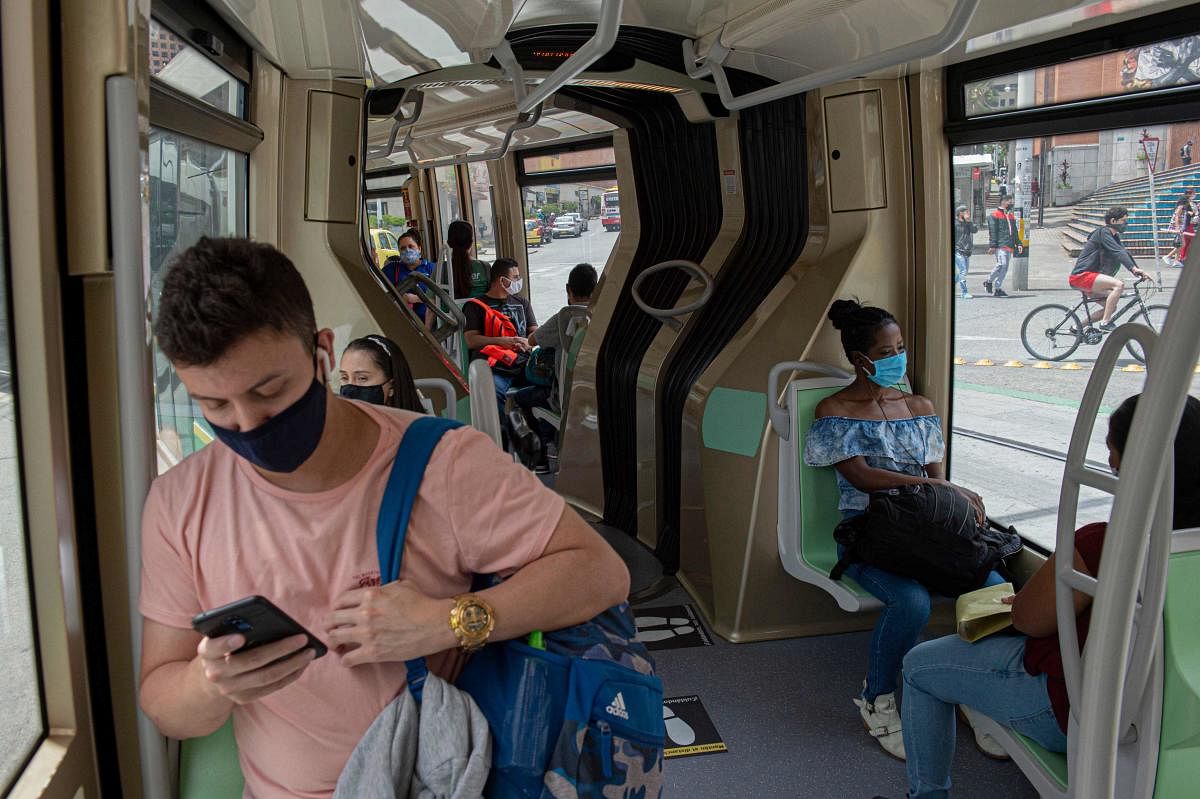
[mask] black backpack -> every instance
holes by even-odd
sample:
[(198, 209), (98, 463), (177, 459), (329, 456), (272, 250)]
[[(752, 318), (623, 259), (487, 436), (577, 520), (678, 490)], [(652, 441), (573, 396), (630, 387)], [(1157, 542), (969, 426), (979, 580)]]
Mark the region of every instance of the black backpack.
[(936, 593), (954, 597), (983, 586), (989, 573), (1023, 546), (1014, 528), (1003, 528), (990, 519), (986, 525), (979, 524), (969, 501), (953, 487), (934, 484), (918, 484), (871, 493), (868, 509), (861, 515), (843, 522), (834, 531), (834, 538), (845, 547), (845, 552), (829, 576), (838, 580), (850, 564), (861, 562), (917, 580)]

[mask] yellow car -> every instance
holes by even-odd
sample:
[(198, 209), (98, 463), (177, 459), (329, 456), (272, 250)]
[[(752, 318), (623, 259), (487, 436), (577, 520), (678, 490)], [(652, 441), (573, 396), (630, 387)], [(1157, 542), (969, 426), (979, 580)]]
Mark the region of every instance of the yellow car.
[(527, 246), (534, 247), (540, 246), (542, 242), (541, 228), (537, 220), (531, 219), (525, 220), (525, 233)]
[(388, 257), (400, 255), (396, 237), (389, 231), (385, 229), (373, 228), (370, 231), (371, 242), (375, 255), (377, 267), (382, 269)]

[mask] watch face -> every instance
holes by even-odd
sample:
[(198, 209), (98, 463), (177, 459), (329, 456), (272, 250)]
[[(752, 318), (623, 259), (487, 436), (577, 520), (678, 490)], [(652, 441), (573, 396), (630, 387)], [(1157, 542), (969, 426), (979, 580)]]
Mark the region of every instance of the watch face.
[(490, 620), (490, 615), (485, 607), (478, 604), (467, 604), (462, 609), (460, 619), (462, 629), (469, 634), (479, 634), (487, 631)]

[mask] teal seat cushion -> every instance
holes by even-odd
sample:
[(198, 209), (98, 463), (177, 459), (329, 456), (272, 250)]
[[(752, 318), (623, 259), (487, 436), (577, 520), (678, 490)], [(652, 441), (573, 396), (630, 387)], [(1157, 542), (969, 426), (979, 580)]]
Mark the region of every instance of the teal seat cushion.
[(221, 728), (208, 736), (182, 741), (180, 747), (180, 799), (242, 799), (244, 787), (244, 780), (240, 767), (238, 753), (233, 731), (232, 719)]
[[(792, 389), (792, 412), (796, 420), (799, 485), (799, 510), (801, 534), (801, 557), (808, 566), (826, 575), (830, 573), (838, 560), (837, 547), (832, 531), (841, 522), (841, 513), (838, 508), (840, 496), (833, 467), (812, 467), (804, 464), (803, 455), (808, 435), (814, 421), (815, 408), (824, 399), (840, 390), (842, 386), (806, 389)], [(870, 597), (869, 593), (848, 576), (844, 576), (838, 581), (848, 590), (861, 597)]]
[(1062, 789), (1066, 790), (1068, 783), (1067, 758), (1066, 754), (1051, 751), (1041, 746), (1029, 738), (1014, 731), (1014, 735), (1040, 765), (1043, 771), (1052, 777)]

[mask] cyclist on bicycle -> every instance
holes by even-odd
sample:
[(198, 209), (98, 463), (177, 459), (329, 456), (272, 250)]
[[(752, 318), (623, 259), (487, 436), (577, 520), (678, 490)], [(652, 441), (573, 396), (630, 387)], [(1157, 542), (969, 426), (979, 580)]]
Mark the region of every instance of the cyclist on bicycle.
[(1148, 278), (1147, 274), (1139, 268), (1131, 255), (1121, 242), (1120, 233), (1126, 228), (1128, 212), (1124, 206), (1113, 206), (1105, 214), (1105, 224), (1092, 232), (1085, 243), (1068, 280), (1070, 286), (1086, 294), (1089, 298), (1104, 301), (1103, 309), (1090, 313), (1088, 322), (1094, 322), (1099, 315), (1101, 330), (1110, 331), (1116, 328), (1111, 319), (1117, 308), (1125, 283), (1115, 276), (1122, 265), (1138, 278)]

